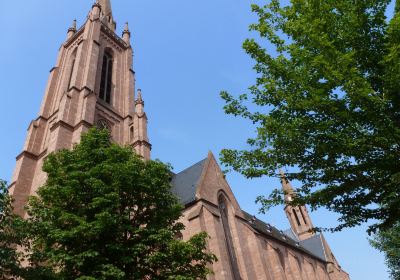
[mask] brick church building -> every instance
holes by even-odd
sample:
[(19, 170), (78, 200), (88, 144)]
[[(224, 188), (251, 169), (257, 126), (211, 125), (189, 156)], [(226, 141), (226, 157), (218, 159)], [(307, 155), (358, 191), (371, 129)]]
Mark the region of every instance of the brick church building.
[[(26, 141), (21, 154), (17, 156), (16, 166), (10, 187), (10, 192), (15, 200), (15, 212), (22, 216), (26, 215), (24, 209), (28, 196), (33, 195), (46, 179), (46, 175), (42, 170), (43, 161), (49, 153), (72, 146), (80, 141), (81, 134), (91, 127), (96, 126), (109, 129), (114, 141), (122, 145), (129, 145), (145, 159), (150, 159), (151, 146), (147, 134), (147, 119), (140, 89), (135, 96), (135, 72), (132, 65), (133, 51), (130, 42), (130, 33), (127, 23), (121, 37), (116, 34), (116, 23), (113, 18), (110, 0), (98, 0), (93, 5), (83, 26), (77, 29), (75, 23), (68, 29), (66, 41), (61, 46), (55, 67), (50, 71), (50, 75), (38, 118), (32, 121), (29, 126)], [(173, 176), (173, 191), (180, 199), (185, 208), (181, 221), (186, 227), (181, 236), (184, 240), (197, 233), (204, 231), (209, 234), (208, 249), (218, 256), (218, 261), (209, 267), (215, 272), (209, 276), (209, 280), (290, 280), (340, 280), (349, 279), (349, 275), (340, 267), (323, 235), (311, 232), (313, 225), (305, 206), (297, 207), (286, 206), (285, 211), (291, 226), (289, 230), (281, 231), (245, 212), (241, 209), (213, 155), (209, 153), (206, 158)], [(294, 193), (290, 183), (282, 173), (282, 186), (286, 192), (286, 199), (290, 200)]]

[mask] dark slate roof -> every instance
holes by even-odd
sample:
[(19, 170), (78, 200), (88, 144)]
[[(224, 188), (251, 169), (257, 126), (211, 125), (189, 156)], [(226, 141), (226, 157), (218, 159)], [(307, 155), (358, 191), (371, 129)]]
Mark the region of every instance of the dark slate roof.
[[(315, 242), (314, 237), (318, 237), (319, 235), (312, 237), (313, 241), (305, 243), (305, 246), (303, 241), (298, 242), (296, 236), (294, 240), (287, 232), (281, 231), (274, 227), (256, 218), (252, 215), (244, 211), (242, 211), (245, 217), (245, 218), (254, 229), (260, 232), (289, 245), (295, 247), (299, 250), (311, 255), (323, 261), (326, 261), (324, 254), (320, 255), (320, 250), (318, 250), (317, 242)], [(310, 239), (304, 240), (306, 241)]]
[(309, 251), (313, 253), (313, 255), (317, 256), (321, 259), (325, 260), (326, 262), (326, 257), (323, 242), (320, 234), (318, 234), (300, 242), (301, 245)]
[(298, 237), (291, 228), (290, 229), (284, 230), (284, 234), (285, 234), (292, 239), (298, 242), (300, 242), (299, 238)]
[(327, 261), (324, 246), (324, 244), (322, 240), (322, 236), (319, 234), (313, 236), (307, 239), (301, 241), (291, 228), (288, 229), (284, 231), (284, 233), (291, 238), (296, 241), (300, 242), (301, 246), (308, 250), (310, 252), (314, 255), (319, 257), (319, 258), (324, 260)]
[(201, 176), (207, 157), (199, 162), (184, 170), (178, 173), (173, 175), (172, 180), (172, 192), (180, 198), (180, 202), (184, 205), (188, 204), (192, 202), (196, 199), (195, 194), (196, 196), (197, 185)]

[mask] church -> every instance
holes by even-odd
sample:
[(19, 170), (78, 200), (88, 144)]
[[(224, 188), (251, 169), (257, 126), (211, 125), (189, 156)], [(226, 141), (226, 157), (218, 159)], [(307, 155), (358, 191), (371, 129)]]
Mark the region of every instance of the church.
[[(134, 151), (145, 159), (150, 159), (151, 144), (147, 135), (147, 118), (144, 108), (144, 102), (140, 89), (135, 90), (135, 72), (133, 68), (133, 52), (130, 42), (131, 34), (127, 23), (120, 37), (116, 32), (116, 23), (112, 13), (111, 0), (97, 0), (93, 5), (84, 24), (78, 28), (75, 21), (67, 32), (67, 38), (60, 48), (56, 64), (51, 70), (49, 78), (38, 117), (30, 123), (22, 152), (17, 157), (16, 165), (10, 187), (10, 193), (14, 199), (15, 212), (21, 216), (25, 216), (24, 207), (30, 195), (34, 195), (36, 191), (46, 180), (46, 175), (42, 170), (42, 165), (48, 154), (61, 149), (69, 149), (79, 142), (81, 135), (91, 127), (95, 126), (108, 129), (116, 143), (131, 146)], [(288, 204), (284, 209), (291, 226), (288, 230), (282, 231), (258, 219), (241, 209), (213, 154), (209, 153), (205, 158), (173, 176), (172, 189), (185, 207), (181, 221), (186, 227), (181, 236), (184, 240), (197, 233), (204, 231), (210, 236), (207, 246), (219, 259), (209, 267), (214, 273), (207, 277), (211, 280), (309, 280), (341, 280), (350, 279), (349, 275), (341, 268), (323, 235), (311, 231), (313, 225), (306, 206), (293, 207)], [(288, 202), (295, 195), (295, 191), (282, 172), (281, 181)]]

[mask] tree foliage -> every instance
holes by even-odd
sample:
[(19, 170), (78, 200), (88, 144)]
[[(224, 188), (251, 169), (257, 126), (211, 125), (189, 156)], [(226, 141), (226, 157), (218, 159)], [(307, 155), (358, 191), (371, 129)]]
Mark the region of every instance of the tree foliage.
[[(400, 184), (400, 18), (398, 2), (392, 19), (386, 19), (385, 13), (391, 0), (350, 1), (346, 0), (293, 0), (286, 6), (281, 5), (278, 0), (273, 0), (264, 6), (253, 5), (252, 8), (259, 20), (249, 28), (258, 34), (258, 39), (247, 39), (243, 45), (244, 49), (256, 62), (254, 68), (258, 76), (255, 85), (249, 88), (249, 92), (236, 98), (226, 92), (220, 93), (226, 104), (224, 108), (226, 113), (246, 118), (256, 126), (256, 135), (248, 140), (249, 149), (235, 150), (226, 149), (221, 152), (221, 158), (224, 163), (248, 177), (277, 176), (278, 167), (292, 167), (286, 177), (300, 181), (303, 186), (292, 204), (309, 204), (312, 208), (325, 207), (340, 214), (339, 224), (331, 230), (340, 230), (345, 227), (353, 227), (369, 220), (374, 221), (368, 230), (373, 231), (379, 228), (389, 228), (400, 219)], [(275, 190), (268, 196), (259, 198), (265, 212), (272, 205), (283, 203), (282, 191)]]
[(400, 279), (400, 223), (397, 223), (394, 227), (388, 230), (378, 232), (373, 240), (371, 240), (371, 244), (376, 248), (385, 253), (386, 262), (392, 279), (396, 280)]
[(20, 273), (20, 269), (21, 253), (18, 253), (17, 246), (21, 245), (22, 237), (22, 231), (20, 230), (23, 223), (21, 218), (13, 214), (12, 199), (8, 192), (8, 188), (6, 182), (0, 179), (0, 279), (10, 279)]
[[(169, 166), (157, 161), (144, 161), (129, 149), (110, 143), (108, 131), (92, 129), (82, 137), (81, 143), (77, 145), (71, 150), (63, 150), (48, 156), (42, 169), (49, 175), (46, 184), (39, 189), (36, 196), (30, 198), (28, 206), (29, 220), (28, 218), (30, 240), (28, 246), (30, 253), (31, 271), (35, 272), (37, 279), (78, 279), (82, 280), (99, 279), (174, 279), (178, 280), (205, 279), (209, 271), (207, 265), (216, 260), (213, 254), (205, 252), (207, 235), (203, 233), (195, 236), (185, 242), (174, 238), (184, 228), (183, 224), (177, 221), (181, 215), (182, 207), (170, 190), (171, 171)], [(25, 279), (35, 279), (30, 276)]]

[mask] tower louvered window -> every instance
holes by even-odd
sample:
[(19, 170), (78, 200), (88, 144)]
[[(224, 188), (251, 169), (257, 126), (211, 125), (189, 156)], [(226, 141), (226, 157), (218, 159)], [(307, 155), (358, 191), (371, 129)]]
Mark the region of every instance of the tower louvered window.
[(292, 209), (292, 211), (295, 217), (296, 221), (299, 227), (301, 224), (299, 218), (295, 209)]
[(303, 212), (302, 208), (300, 206), (300, 212), (305, 224), (307, 225), (307, 221)]
[(105, 52), (103, 58), (101, 77), (100, 91), (99, 95), (100, 99), (104, 101), (109, 104), (111, 103), (112, 78), (112, 73), (113, 61), (112, 56), (109, 52)]

